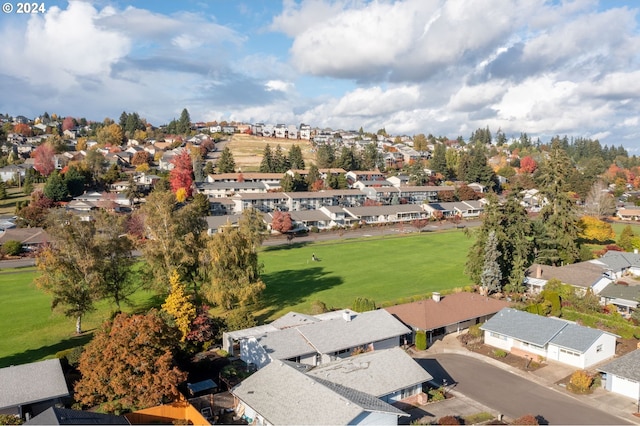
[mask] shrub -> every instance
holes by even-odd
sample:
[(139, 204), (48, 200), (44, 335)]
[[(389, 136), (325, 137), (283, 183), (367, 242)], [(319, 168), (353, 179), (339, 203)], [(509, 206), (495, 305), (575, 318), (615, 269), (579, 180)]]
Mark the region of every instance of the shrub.
[(357, 312), (363, 312), (375, 310), (376, 308), (375, 302), (367, 298), (361, 297), (359, 297), (354, 300), (352, 309)]
[(23, 423), (22, 419), (19, 417), (15, 415), (7, 414), (0, 414), (0, 424), (5, 425), (22, 425)]
[(483, 333), (483, 331), (479, 328), (483, 325), (481, 324), (477, 324), (470, 326), (468, 329), (468, 334), (469, 334), (473, 337), (477, 338), (482, 337)]
[(473, 425), (480, 424), (494, 419), (494, 417), (491, 413), (485, 412), (481, 412), (479, 413), (467, 416), (464, 417), (464, 424)]
[(537, 425), (539, 424), (535, 416), (534, 416), (530, 414), (526, 414), (514, 420), (513, 420), (511, 424), (516, 425)]
[(429, 399), (429, 400), (434, 401), (441, 401), (445, 399), (445, 397), (444, 388), (440, 387), (441, 388), (433, 388), (428, 391)]
[(426, 332), (422, 330), (418, 330), (416, 333), (415, 341), (415, 345), (417, 350), (426, 350), (427, 348), (427, 341)]
[(439, 418), (437, 422), (438, 425), (460, 425), (461, 423), (457, 417), (450, 415)]
[(319, 233), (319, 228), (316, 226), (311, 226), (309, 230), (312, 233)]
[(324, 302), (317, 300), (316, 300), (311, 303), (311, 311), (312, 315), (315, 315), (323, 313), (330, 311), (329, 310)]
[(493, 355), (498, 358), (504, 358), (507, 356), (507, 352), (503, 350), (499, 349), (495, 349), (493, 352)]
[(15, 256), (19, 255), (22, 251), (22, 243), (18, 241), (14, 240), (9, 240), (2, 245), (2, 253), (6, 255)]
[(588, 393), (590, 390), (594, 380), (593, 376), (585, 370), (576, 370), (571, 376), (567, 389), (575, 393)]

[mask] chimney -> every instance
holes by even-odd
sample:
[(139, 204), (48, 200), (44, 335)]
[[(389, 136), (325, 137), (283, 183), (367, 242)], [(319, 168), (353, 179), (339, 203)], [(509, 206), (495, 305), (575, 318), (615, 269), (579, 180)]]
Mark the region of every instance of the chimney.
[(348, 311), (344, 311), (343, 314), (343, 319), (348, 322), (350, 322), (353, 318), (354, 317), (353, 313)]
[(441, 299), (441, 294), (438, 292), (433, 292), (432, 294), (432, 298), (436, 303), (440, 301)]
[(536, 278), (541, 278), (542, 274), (542, 268), (540, 264), (539, 263), (536, 267)]

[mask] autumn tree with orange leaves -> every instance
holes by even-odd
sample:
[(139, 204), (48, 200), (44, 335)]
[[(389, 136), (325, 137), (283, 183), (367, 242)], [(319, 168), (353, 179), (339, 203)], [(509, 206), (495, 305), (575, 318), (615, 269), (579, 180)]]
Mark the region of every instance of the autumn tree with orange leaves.
[(186, 197), (187, 198), (191, 197), (194, 174), (193, 173), (193, 164), (189, 152), (186, 150), (176, 156), (172, 161), (174, 167), (170, 172), (170, 178), (169, 176), (171, 191), (178, 196), (179, 190), (183, 189)]
[(86, 407), (100, 406), (101, 410), (108, 413), (122, 413), (155, 406), (174, 401), (179, 397), (177, 386), (187, 379), (187, 374), (176, 367), (174, 350), (179, 339), (177, 330), (168, 326), (157, 310), (153, 309), (143, 315), (118, 314), (113, 321), (106, 321), (85, 349), (80, 359), (79, 369), (83, 377), (75, 384), (75, 399)]

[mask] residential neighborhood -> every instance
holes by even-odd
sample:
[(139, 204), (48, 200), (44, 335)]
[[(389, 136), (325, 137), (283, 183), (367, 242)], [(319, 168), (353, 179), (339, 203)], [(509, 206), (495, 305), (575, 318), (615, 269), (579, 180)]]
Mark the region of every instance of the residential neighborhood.
[[(509, 414), (458, 391), (456, 371), (446, 371), (433, 360), (447, 354), (460, 354), (500, 368), (521, 370), (522, 379), (556, 388), (577, 374), (584, 374), (592, 384), (588, 392), (613, 407), (629, 406), (640, 398), (635, 371), (638, 335), (622, 328), (585, 326), (584, 305), (633, 324), (640, 299), (640, 259), (631, 233), (629, 251), (610, 248), (589, 259), (569, 263), (546, 262), (540, 256), (517, 272), (515, 259), (503, 270), (522, 280), (513, 287), (493, 284), (483, 271), (475, 285), (452, 290), (443, 287), (406, 302), (399, 299), (381, 306), (366, 298), (316, 312), (290, 310), (265, 322), (243, 321), (246, 326), (220, 328), (220, 339), (192, 344), (201, 351), (198, 357), (217, 366), (205, 373), (189, 372), (189, 381), (174, 384), (177, 393), (165, 394), (154, 405), (121, 411), (79, 410), (71, 402), (84, 392), (83, 383), (71, 384), (69, 374), (81, 370), (87, 376), (88, 356), (66, 352), (54, 358), (0, 368), (2, 404), (0, 412), (31, 424), (141, 424), (185, 421), (195, 424), (228, 423), (255, 424), (402, 424), (439, 421), (439, 417), (471, 415), (479, 406), (490, 421), (516, 421), (527, 412)], [(46, 133), (37, 139), (8, 134), (6, 147), (18, 160), (0, 170), (4, 180), (18, 190), (37, 183), (50, 193), (56, 176), (61, 176), (68, 192), (43, 208), (62, 212), (76, 228), (89, 227), (95, 235), (128, 235), (131, 231), (104, 217), (151, 220), (153, 209), (166, 208), (171, 221), (188, 223), (187, 217), (174, 216), (201, 201), (200, 219), (167, 238), (184, 253), (196, 248), (196, 228), (206, 241), (243, 234), (251, 216), (257, 239), (293, 249), (320, 236), (340, 240), (356, 230), (390, 229), (402, 235), (424, 238), (439, 230), (468, 228), (479, 231), (512, 208), (525, 220), (534, 220), (552, 205), (551, 194), (542, 187), (513, 192), (510, 178), (472, 181), (448, 179), (433, 167), (441, 145), (457, 156), (471, 155), (465, 145), (434, 140), (417, 150), (412, 137), (368, 136), (358, 132), (325, 132), (308, 125), (262, 124), (206, 125), (196, 123), (189, 128), (190, 137), (164, 135), (164, 139), (128, 140), (119, 146), (76, 138), (91, 127), (74, 127), (64, 131), (62, 152), (45, 158), (49, 168), (42, 169), (43, 156), (31, 153), (50, 142)], [(34, 258), (40, 272), (53, 275), (40, 254), (63, 249), (60, 229), (50, 227), (54, 214), (37, 219), (30, 210), (33, 201), (2, 217), (2, 247), (16, 245), (18, 257)], [(365, 155), (375, 153), (374, 170), (294, 165), (276, 172), (262, 164), (284, 140), (301, 144), (318, 161), (319, 150)], [(228, 154), (237, 134), (264, 141), (260, 169), (222, 170), (220, 146)], [(145, 262), (154, 262), (151, 249), (164, 238), (148, 223), (134, 244), (121, 246), (132, 251), (118, 262), (132, 265), (134, 248)], [(93, 182), (85, 180), (80, 191), (67, 182), (71, 170), (81, 170), (89, 157), (99, 159)], [(635, 221), (628, 203), (619, 202), (607, 214), (626, 224)], [(181, 306), (194, 306), (188, 297), (171, 308), (172, 289), (161, 309), (179, 319)], [(45, 375), (49, 386), (14, 392), (19, 383), (37, 383)], [(630, 409), (607, 413), (622, 422), (634, 420)], [(500, 251), (506, 253), (515, 241), (506, 227)], [(202, 281), (203, 290), (215, 305), (223, 301)], [(200, 248), (208, 256), (223, 257), (230, 243), (222, 250)], [(310, 264), (323, 268), (326, 256), (313, 253)], [(589, 196), (574, 203), (574, 209), (588, 211)], [(488, 242), (482, 243), (483, 264), (488, 268)], [(228, 296), (239, 306), (254, 306), (238, 296)], [(620, 200), (633, 198), (631, 188), (624, 187)], [(615, 186), (598, 189), (612, 198)], [(544, 411), (540, 418), (553, 419), (558, 413)], [(517, 158), (503, 146), (498, 155)], [(54, 129), (57, 123), (49, 122), (40, 130)], [(163, 270), (158, 262), (149, 277)], [(87, 347), (77, 347), (78, 354), (91, 352)], [(200, 162), (193, 161), (190, 154), (197, 151)], [(280, 157), (296, 151), (294, 144)], [(210, 325), (209, 312), (201, 317)], [(105, 260), (114, 256), (102, 251)]]

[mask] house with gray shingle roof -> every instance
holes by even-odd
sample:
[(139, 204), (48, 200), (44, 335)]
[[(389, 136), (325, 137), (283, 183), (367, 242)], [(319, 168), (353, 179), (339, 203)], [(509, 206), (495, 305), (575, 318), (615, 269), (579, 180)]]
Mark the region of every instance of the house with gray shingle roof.
[(611, 358), (615, 355), (616, 335), (592, 328), (580, 326), (572, 322), (552, 317), (545, 317), (509, 308), (501, 310), (480, 328), (484, 331), (485, 344), (522, 356), (541, 358), (562, 363), (583, 369), (588, 368)]
[(239, 401), (235, 411), (250, 424), (295, 425), (397, 424), (399, 417), (409, 415), (371, 394), (326, 378), (310, 375), (305, 367), (285, 361), (276, 361), (261, 369), (232, 389), (232, 393)]
[(0, 414), (11, 414), (16, 415), (24, 419), (36, 416), (50, 407), (62, 402), (62, 400), (70, 395), (59, 358), (8, 367), (0, 369)]
[(360, 391), (371, 394), (388, 403), (394, 403), (413, 396), (422, 393), (423, 385), (434, 378), (401, 348), (396, 347), (391, 349), (368, 352), (311, 368), (307, 373), (310, 376), (324, 379), (344, 386), (348, 386)]
[[(234, 344), (239, 344), (240, 359), (261, 368), (276, 360), (286, 360), (314, 366), (350, 356), (354, 351), (387, 349), (399, 346), (412, 331), (385, 310), (377, 310), (359, 313), (344, 309), (335, 315), (309, 317), (293, 312), (287, 321), (275, 321), (268, 325), (223, 334), (224, 349), (235, 354)], [(300, 321), (290, 326), (294, 314)]]
[(640, 400), (640, 349), (628, 353), (601, 366), (597, 369), (603, 374), (603, 385), (606, 390), (631, 398), (636, 402)]
[(129, 425), (131, 424), (126, 417), (118, 415), (106, 414), (95, 412), (76, 410), (55, 407), (51, 407), (46, 410), (25, 423), (25, 425)]
[(640, 302), (640, 285), (636, 284), (635, 285), (615, 283), (611, 283), (598, 293), (603, 305), (614, 304), (620, 313), (627, 315), (631, 314), (633, 310), (637, 309)]

